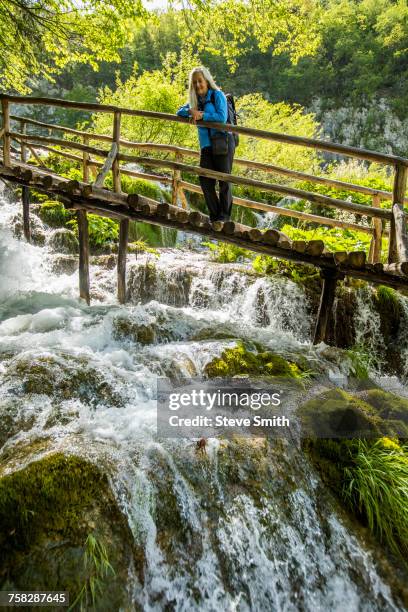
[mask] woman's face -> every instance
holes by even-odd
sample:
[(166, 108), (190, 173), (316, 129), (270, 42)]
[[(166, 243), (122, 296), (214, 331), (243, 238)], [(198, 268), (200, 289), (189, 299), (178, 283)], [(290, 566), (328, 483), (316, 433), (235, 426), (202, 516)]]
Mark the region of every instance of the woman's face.
[(208, 84), (206, 80), (201, 72), (200, 72), (193, 74), (193, 84), (195, 91), (198, 95), (202, 96), (206, 94), (208, 90)]

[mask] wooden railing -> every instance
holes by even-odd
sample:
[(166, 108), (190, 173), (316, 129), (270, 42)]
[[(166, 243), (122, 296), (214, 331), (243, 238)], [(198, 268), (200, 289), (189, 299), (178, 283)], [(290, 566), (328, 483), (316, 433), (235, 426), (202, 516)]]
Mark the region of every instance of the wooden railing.
[[(171, 184), (172, 203), (187, 208), (185, 192), (202, 193), (198, 185), (183, 180), (182, 173), (187, 172), (191, 174), (225, 180), (233, 184), (251, 186), (260, 190), (302, 199), (322, 206), (344, 211), (373, 219), (371, 226), (307, 213), (234, 196), (234, 204), (329, 226), (354, 229), (372, 235), (369, 258), (370, 263), (379, 262), (382, 245), (382, 236), (389, 234), (388, 264), (395, 264), (407, 261), (408, 247), (406, 236), (406, 216), (403, 206), (408, 200), (405, 196), (408, 171), (408, 160), (404, 158), (315, 139), (299, 137), (246, 127), (200, 121), (197, 125), (217, 128), (247, 136), (316, 149), (363, 160), (392, 166), (394, 170), (393, 193), (325, 177), (317, 176), (254, 160), (235, 158), (234, 166), (286, 177), (299, 181), (307, 181), (371, 196), (372, 207), (304, 190), (288, 185), (268, 182), (242, 176), (217, 172), (183, 162), (187, 158), (197, 160), (200, 152), (183, 147), (167, 144), (131, 142), (120, 137), (121, 116), (128, 115), (184, 123), (189, 120), (171, 114), (55, 99), (0, 95), (4, 125), (0, 131), (0, 137), (3, 141), (3, 162), (6, 167), (13, 164), (11, 141), (20, 144), (21, 159), (25, 160), (27, 148), (41, 165), (45, 164), (35, 150), (42, 149), (83, 164), (83, 182), (90, 183), (90, 169), (94, 175), (91, 189), (96, 190), (102, 186), (108, 173), (112, 171), (114, 192), (121, 193), (121, 174)], [(109, 113), (113, 115), (112, 135), (98, 134), (37, 121), (28, 117), (10, 114), (10, 104), (17, 105), (44, 105), (84, 111)], [(137, 163), (145, 167), (172, 170), (172, 176), (131, 170), (123, 166), (120, 162)], [(173, 160), (135, 155), (123, 152), (130, 150), (169, 153), (175, 155)], [(27, 132), (27, 125), (48, 130), (47, 137)], [(120, 230), (120, 240), (127, 243), (128, 221), (123, 220)], [(80, 142), (52, 136), (54, 131), (80, 138)], [(389, 200), (392, 204), (391, 209), (381, 208), (381, 200)], [(92, 146), (93, 142), (111, 144), (109, 149)], [(86, 231), (85, 218), (79, 221), (79, 231)], [(12, 130), (12, 123), (21, 125), (19, 130)], [(124, 297), (123, 285), (118, 292)], [(385, 222), (389, 222), (389, 231), (385, 229)], [(95, 157), (104, 158), (99, 162)]]

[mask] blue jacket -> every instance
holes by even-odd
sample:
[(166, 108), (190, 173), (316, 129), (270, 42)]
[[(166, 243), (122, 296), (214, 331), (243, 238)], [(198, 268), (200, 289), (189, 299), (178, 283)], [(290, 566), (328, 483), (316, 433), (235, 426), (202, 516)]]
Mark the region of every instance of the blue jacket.
[[(203, 121), (226, 123), (228, 118), (227, 101), (225, 94), (220, 90), (214, 90), (209, 88), (204, 103), (204, 108)], [(209, 129), (205, 127), (198, 127), (199, 140), (201, 149), (212, 145), (209, 137)], [(189, 111), (190, 107), (189, 103), (187, 103), (179, 108), (176, 114), (182, 117), (189, 117)], [(210, 100), (212, 92), (214, 92), (214, 105)], [(217, 130), (214, 129), (210, 129), (211, 135), (215, 134)]]

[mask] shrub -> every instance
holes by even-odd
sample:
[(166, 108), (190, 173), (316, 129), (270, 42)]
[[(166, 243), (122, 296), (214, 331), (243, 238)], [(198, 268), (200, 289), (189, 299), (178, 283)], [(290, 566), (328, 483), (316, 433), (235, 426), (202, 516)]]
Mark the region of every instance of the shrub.
[(392, 442), (383, 439), (379, 439), (373, 443), (363, 440), (356, 441), (357, 451), (354, 458), (352, 467), (348, 467), (344, 470), (346, 481), (344, 487), (344, 493), (348, 502), (366, 517), (370, 529), (396, 553), (408, 554), (408, 514), (407, 510), (408, 490), (408, 456), (405, 449)]

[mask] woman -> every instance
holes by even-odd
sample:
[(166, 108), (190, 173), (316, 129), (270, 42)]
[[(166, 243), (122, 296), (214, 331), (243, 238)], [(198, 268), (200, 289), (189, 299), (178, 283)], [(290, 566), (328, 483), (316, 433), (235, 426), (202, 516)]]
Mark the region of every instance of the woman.
[[(198, 120), (226, 123), (228, 118), (227, 101), (226, 96), (216, 84), (208, 69), (200, 65), (192, 70), (189, 77), (189, 102), (178, 109), (177, 115), (183, 117), (191, 117), (191, 122), (195, 124)], [(219, 198), (216, 192), (216, 179), (200, 176), (199, 178), (209, 213), (211, 221), (225, 221), (230, 219), (232, 204), (232, 194), (230, 182), (219, 181)], [(201, 151), (200, 160), (200, 167), (227, 173), (231, 173), (232, 166), (235, 149), (235, 141), (232, 133), (227, 131), (228, 145), (228, 153), (220, 155), (214, 155), (210, 137), (220, 131), (203, 127), (198, 127), (199, 139)]]

